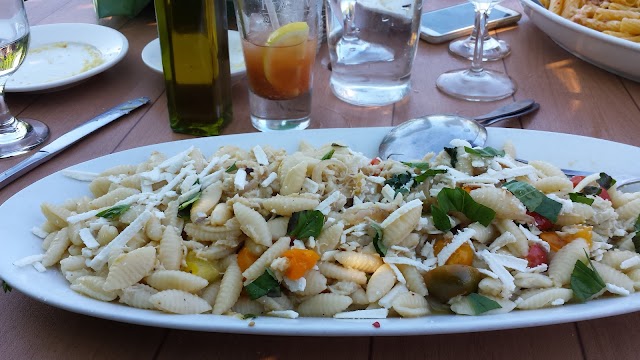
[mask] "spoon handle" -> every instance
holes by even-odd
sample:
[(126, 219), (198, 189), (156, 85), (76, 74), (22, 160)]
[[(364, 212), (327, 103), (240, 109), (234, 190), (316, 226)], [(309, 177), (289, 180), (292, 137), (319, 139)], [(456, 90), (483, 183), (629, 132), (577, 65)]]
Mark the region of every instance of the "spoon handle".
[(501, 118), (508, 115), (514, 115), (526, 110), (534, 105), (535, 101), (531, 99), (527, 99), (518, 101), (499, 108), (487, 114), (474, 117), (474, 120), (481, 122), (484, 122), (496, 118)]
[(479, 121), (477, 122), (484, 126), (488, 126), (500, 121), (508, 119), (525, 115), (532, 112), (537, 111), (540, 107), (538, 103), (534, 103), (532, 106), (523, 110), (522, 111), (504, 115), (493, 118), (487, 120)]

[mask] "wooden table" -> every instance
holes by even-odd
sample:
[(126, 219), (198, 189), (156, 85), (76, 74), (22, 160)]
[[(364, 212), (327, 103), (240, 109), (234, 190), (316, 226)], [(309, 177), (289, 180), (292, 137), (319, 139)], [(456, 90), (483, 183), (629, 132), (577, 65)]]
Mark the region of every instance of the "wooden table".
[[(147, 327), (114, 322), (77, 314), (45, 305), (14, 291), (0, 296), (0, 359), (163, 359), (167, 358), (274, 359), (413, 359), (417, 358), (446, 359), (494, 358), (501, 359), (637, 359), (639, 353), (640, 313), (582, 322), (523, 329), (436, 336), (327, 338), (264, 336), (204, 333)], [(487, 67), (508, 72), (520, 85), (514, 98), (492, 103), (472, 103), (449, 98), (438, 92), (435, 86), (435, 78), (444, 71), (468, 66), (468, 62), (449, 56), (446, 44), (434, 46), (421, 41), (413, 72), (413, 91), (410, 97), (397, 104), (380, 108), (360, 108), (338, 101), (329, 91), (326, 48), (319, 56), (315, 70), (312, 128), (383, 126), (395, 125), (414, 117), (430, 113), (480, 114), (514, 100), (534, 97), (542, 106), (537, 115), (502, 123), (502, 126), (586, 135), (640, 146), (640, 84), (613, 75), (576, 58), (559, 47), (523, 16), (518, 26), (498, 31), (497, 36), (511, 44), (514, 53), (503, 61), (488, 63)], [(149, 7), (135, 19), (103, 19), (98, 22), (117, 28), (128, 38), (130, 48), (124, 60), (111, 69), (76, 86), (62, 91), (36, 94), (7, 94), (7, 101), (14, 114), (42, 120), (50, 126), (53, 139), (117, 103), (139, 96), (150, 96), (152, 104), (89, 136), (60, 155), (0, 191), (0, 202), (42, 177), (74, 164), (107, 154), (149, 144), (188, 138), (170, 131), (162, 77), (144, 65), (140, 55), (143, 47), (157, 36), (153, 9)], [(31, 25), (67, 22), (98, 23), (90, 0), (29, 0), (26, 4)], [(233, 83), (234, 121), (224, 130), (225, 134), (253, 132), (248, 116), (246, 78)], [(21, 158), (0, 160), (0, 172), (17, 163)], [(424, 6), (428, 9), (443, 7), (449, 1), (431, 0)], [(504, 5), (522, 11), (521, 5), (516, 0), (505, 0)]]

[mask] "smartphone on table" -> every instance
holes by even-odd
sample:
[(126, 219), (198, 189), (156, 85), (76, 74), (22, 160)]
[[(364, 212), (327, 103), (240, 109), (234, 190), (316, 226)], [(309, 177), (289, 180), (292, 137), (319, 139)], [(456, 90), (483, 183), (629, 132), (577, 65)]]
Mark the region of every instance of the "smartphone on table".
[[(420, 28), (421, 38), (427, 42), (436, 44), (448, 41), (457, 38), (470, 35), (474, 27), (475, 14), (474, 5), (468, 1), (460, 4), (436, 10), (423, 13), (421, 19)], [(521, 17), (520, 13), (514, 10), (496, 4), (490, 12), (487, 25), (489, 30), (517, 23)]]

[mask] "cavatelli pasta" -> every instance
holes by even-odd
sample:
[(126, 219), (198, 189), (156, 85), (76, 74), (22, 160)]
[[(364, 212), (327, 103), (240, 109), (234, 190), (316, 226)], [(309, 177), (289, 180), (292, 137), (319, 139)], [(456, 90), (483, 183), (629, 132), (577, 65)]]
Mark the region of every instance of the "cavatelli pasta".
[[(67, 200), (61, 204), (41, 203), (42, 221), (32, 232), (42, 240), (43, 254), (17, 261), (15, 266), (58, 268), (77, 293), (102, 301), (114, 301), (136, 308), (179, 314), (211, 313), (202, 316), (250, 314), (294, 318), (298, 316), (370, 318), (430, 316), (431, 307), (465, 315), (477, 315), (473, 302), (481, 296), (498, 308), (482, 314), (558, 306), (574, 301), (571, 278), (577, 263), (591, 264), (606, 286), (591, 297), (628, 295), (640, 288), (640, 256), (634, 250), (635, 225), (640, 214), (640, 193), (620, 193), (614, 184), (609, 190), (611, 201), (589, 193), (597, 187), (600, 173), (593, 173), (575, 187), (554, 164), (534, 160), (525, 166), (514, 159), (515, 145), (505, 143), (505, 155), (479, 156), (466, 141), (452, 141), (452, 150), (427, 155), (419, 162), (399, 162), (387, 159), (371, 159), (339, 143), (316, 147), (307, 144), (292, 154), (258, 145), (249, 150), (227, 145), (208, 157), (194, 147), (169, 157), (154, 151), (144, 163), (119, 165), (91, 177), (88, 187), (92, 195)], [(433, 275), (471, 274), (475, 295), (441, 295)], [(569, 194), (586, 191), (585, 198)]]

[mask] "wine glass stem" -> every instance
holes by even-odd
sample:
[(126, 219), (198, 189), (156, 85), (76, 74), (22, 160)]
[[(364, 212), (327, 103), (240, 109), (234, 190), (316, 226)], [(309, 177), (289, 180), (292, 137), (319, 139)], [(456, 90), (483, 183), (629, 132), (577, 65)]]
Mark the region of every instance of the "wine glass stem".
[(8, 81), (8, 76), (0, 77), (0, 134), (7, 130), (11, 127), (14, 120), (13, 116), (11, 115), (7, 106), (4, 100), (4, 90), (7, 79)]
[(482, 63), (483, 59), (483, 40), (487, 33), (486, 26), (487, 14), (486, 10), (482, 9), (476, 9), (475, 16), (475, 28), (477, 31), (477, 35), (475, 39), (474, 55), (472, 61), (471, 67), (471, 71), (475, 72), (479, 72), (483, 71), (483, 67)]

